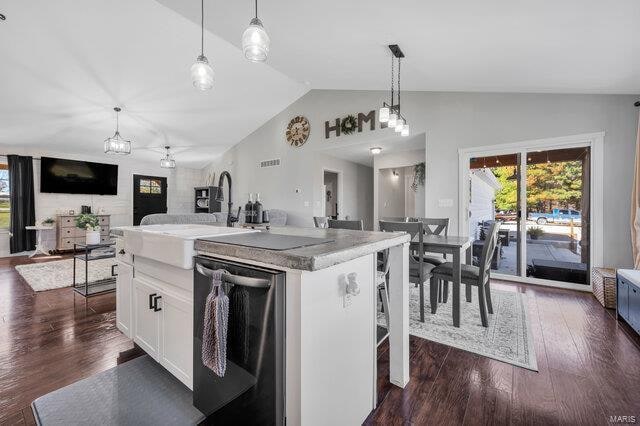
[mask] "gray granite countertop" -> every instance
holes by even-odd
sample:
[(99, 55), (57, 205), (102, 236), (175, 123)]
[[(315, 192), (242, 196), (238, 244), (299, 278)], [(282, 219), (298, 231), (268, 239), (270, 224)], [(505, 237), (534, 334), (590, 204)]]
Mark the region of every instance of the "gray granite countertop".
[(300, 236), (330, 239), (334, 241), (323, 244), (286, 250), (273, 250), (228, 244), (203, 240), (196, 240), (195, 249), (205, 255), (218, 255), (231, 257), (243, 260), (250, 260), (291, 269), (311, 271), (322, 269), (382, 250), (409, 242), (411, 237), (405, 233), (394, 233), (332, 229), (284, 227), (280, 228), (272, 228), (269, 232), (276, 234)]

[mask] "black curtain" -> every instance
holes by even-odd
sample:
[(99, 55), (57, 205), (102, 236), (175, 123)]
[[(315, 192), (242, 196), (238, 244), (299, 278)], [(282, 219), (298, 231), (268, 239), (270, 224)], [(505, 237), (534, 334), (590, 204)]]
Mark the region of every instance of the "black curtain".
[(35, 249), (35, 236), (33, 231), (27, 231), (24, 227), (35, 225), (34, 191), (33, 168), (33, 159), (29, 156), (7, 155), (8, 162), (10, 193), (10, 230), (11, 234), (10, 243), (10, 253), (17, 253)]

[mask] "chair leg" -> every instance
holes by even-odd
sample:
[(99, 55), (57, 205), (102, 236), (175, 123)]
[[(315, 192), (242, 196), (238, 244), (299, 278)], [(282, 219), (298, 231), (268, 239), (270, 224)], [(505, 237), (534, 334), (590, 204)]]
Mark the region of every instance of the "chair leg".
[(480, 312), (482, 325), (484, 327), (488, 327), (488, 320), (486, 307), (483, 288), (480, 286), (478, 286), (478, 295)]
[(437, 280), (438, 294), (438, 303), (442, 303), (443, 297), (443, 284), (441, 280)]
[(385, 312), (384, 300), (383, 295), (383, 288), (379, 286), (378, 289), (378, 294), (380, 301), (382, 304), (381, 312)]
[(384, 287), (381, 289), (382, 293), (382, 308), (385, 315), (387, 330), (389, 330), (389, 324), (390, 318), (388, 304), (389, 306), (389, 302), (388, 291), (387, 282), (385, 282)]
[[(431, 314), (435, 314), (437, 310), (437, 281), (435, 277), (431, 277), (430, 280), (430, 298)], [(421, 320), (424, 322), (424, 319)]]
[(489, 315), (494, 313), (492, 305), (491, 293), (490, 288), (490, 280), (489, 280), (484, 284), (484, 287), (486, 302)]
[(443, 281), (443, 303), (447, 303), (448, 299), (449, 291), (449, 282), (447, 281)]

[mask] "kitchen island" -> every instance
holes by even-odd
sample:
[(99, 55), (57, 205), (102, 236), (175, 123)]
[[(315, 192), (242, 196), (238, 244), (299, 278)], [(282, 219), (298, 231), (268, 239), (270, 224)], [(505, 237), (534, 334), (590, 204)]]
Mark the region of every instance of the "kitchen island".
[[(201, 226), (187, 230), (190, 225), (168, 226), (166, 233), (160, 229), (128, 228), (122, 233), (119, 254), (133, 266), (119, 278), (117, 307), (119, 327), (194, 392), (194, 406), (197, 398), (196, 391), (204, 388), (196, 373), (201, 370), (201, 346), (196, 342), (202, 337), (203, 295), (209, 293), (210, 279), (202, 275), (203, 265), (232, 265), (238, 275), (243, 269), (277, 274), (283, 307), (282, 322), (281, 344), (283, 415), (275, 424), (361, 424), (376, 405), (376, 302), (376, 278), (377, 252), (388, 249), (390, 265), (389, 290), (389, 307), (390, 382), (403, 388), (409, 380), (408, 261), (409, 236), (405, 234), (327, 229), (279, 228), (250, 234), (238, 232), (212, 232)], [(237, 366), (229, 354), (227, 375), (220, 380), (209, 377), (214, 388), (233, 376)], [(273, 343), (263, 334), (259, 347), (247, 346), (256, 353)], [(269, 363), (247, 380), (260, 381), (268, 372)], [(190, 235), (188, 243), (179, 243), (179, 236)], [(249, 353), (246, 361), (250, 363), (253, 355)], [(219, 395), (223, 387), (212, 392)], [(189, 253), (196, 258), (189, 262)], [(248, 329), (255, 330), (254, 321)], [(265, 304), (271, 309), (272, 301)]]
[[(403, 388), (409, 380), (408, 315), (408, 248), (409, 236), (405, 234), (329, 229), (277, 228), (268, 232), (273, 235), (323, 239), (330, 241), (315, 245), (281, 250), (272, 250), (251, 246), (250, 240), (255, 238), (260, 245), (262, 238), (255, 234), (243, 235), (243, 245), (221, 243), (226, 237), (196, 240), (195, 249), (202, 256), (261, 266), (286, 272), (286, 415), (288, 424), (361, 424), (376, 404), (376, 253), (388, 248), (391, 263), (389, 288), (390, 310), (390, 381)], [(357, 294), (348, 294), (349, 276), (355, 277), (358, 290)]]

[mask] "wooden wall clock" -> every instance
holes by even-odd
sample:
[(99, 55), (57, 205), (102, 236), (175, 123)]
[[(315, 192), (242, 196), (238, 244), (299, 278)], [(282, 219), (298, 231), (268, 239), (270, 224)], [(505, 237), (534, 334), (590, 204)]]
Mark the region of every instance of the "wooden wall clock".
[(290, 122), (287, 127), (286, 134), (286, 139), (288, 143), (292, 146), (297, 147), (301, 147), (307, 140), (309, 136), (310, 132), (310, 126), (309, 122), (306, 117), (300, 116), (295, 116)]

